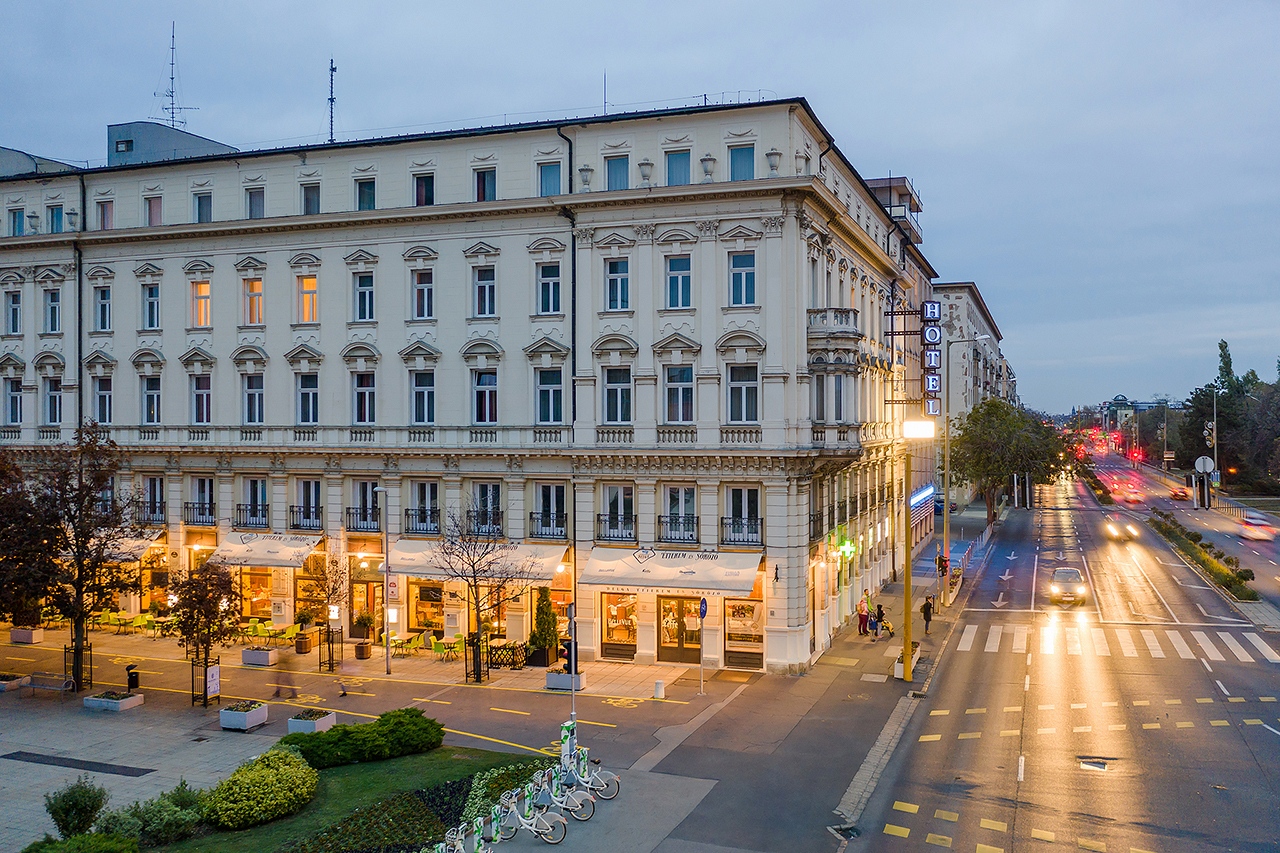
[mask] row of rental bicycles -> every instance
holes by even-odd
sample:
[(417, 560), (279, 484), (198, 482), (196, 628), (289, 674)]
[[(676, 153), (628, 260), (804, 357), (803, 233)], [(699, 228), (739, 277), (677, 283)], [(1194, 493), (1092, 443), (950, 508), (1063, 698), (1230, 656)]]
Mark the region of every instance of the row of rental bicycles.
[(570, 819), (586, 822), (594, 816), (596, 799), (612, 800), (619, 794), (620, 780), (617, 775), (600, 767), (599, 759), (590, 759), (588, 748), (577, 746), (575, 721), (562, 724), (560, 763), (535, 773), (523, 787), (504, 792), (489, 814), (445, 831), (445, 840), (434, 847), (430, 853), (490, 853), (494, 844), (512, 839), (523, 829), (549, 844), (558, 844), (566, 837)]

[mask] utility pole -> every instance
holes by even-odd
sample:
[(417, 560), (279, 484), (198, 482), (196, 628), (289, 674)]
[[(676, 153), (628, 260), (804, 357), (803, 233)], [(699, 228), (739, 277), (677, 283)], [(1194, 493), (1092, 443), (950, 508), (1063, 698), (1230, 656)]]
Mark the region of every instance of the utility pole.
[(335, 106), (334, 85), (334, 79), (337, 69), (331, 56), (329, 68), (329, 96), (328, 100), (329, 114), (329, 131), (328, 142), (331, 144), (335, 142), (334, 129), (334, 110)]

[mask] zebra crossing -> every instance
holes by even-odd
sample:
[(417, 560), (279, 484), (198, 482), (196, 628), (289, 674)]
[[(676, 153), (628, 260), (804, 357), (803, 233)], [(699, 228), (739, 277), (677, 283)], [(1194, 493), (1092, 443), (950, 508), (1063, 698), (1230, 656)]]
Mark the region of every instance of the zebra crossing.
[[(994, 624), (985, 626), (971, 623), (964, 626), (956, 647), (958, 652), (969, 652), (1026, 654), (1030, 652), (1051, 655), (1112, 657), (1114, 643), (1115, 655), (1127, 658), (1148, 657), (1160, 660), (1172, 656), (1191, 661), (1201, 656), (1210, 661), (1236, 660), (1242, 663), (1262, 662), (1280, 664), (1280, 654), (1256, 633), (1219, 630), (1186, 630), (1168, 629), (1053, 624), (1041, 626)], [(979, 643), (983, 626), (987, 631)]]

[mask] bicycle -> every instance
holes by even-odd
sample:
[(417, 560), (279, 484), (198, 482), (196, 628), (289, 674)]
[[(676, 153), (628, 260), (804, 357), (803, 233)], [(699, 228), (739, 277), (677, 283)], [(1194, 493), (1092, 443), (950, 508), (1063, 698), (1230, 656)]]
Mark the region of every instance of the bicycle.
[(575, 790), (570, 786), (565, 785), (560, 767), (555, 766), (537, 774), (534, 780), (549, 797), (552, 805), (562, 814), (567, 811), (574, 819), (585, 822), (593, 816), (595, 808), (595, 797), (589, 792)]
[[(590, 759), (588, 749), (584, 747), (576, 747), (576, 755), (566, 761), (566, 757), (562, 757), (562, 767), (569, 776), (571, 782), (581, 784), (588, 792), (605, 800), (613, 800), (620, 792), (620, 777), (610, 771), (600, 768), (600, 759)], [(568, 767), (563, 766), (568, 763)]]
[[(523, 788), (505, 792), (501, 795), (500, 804), (502, 808), (501, 817), (494, 823), (501, 841), (511, 840), (522, 827), (545, 842), (551, 844), (559, 844), (567, 835), (567, 821), (562, 815), (548, 811), (546, 807), (537, 807), (534, 802), (535, 796), (534, 784), (530, 783)], [(521, 798), (524, 805), (520, 807)]]
[[(465, 823), (446, 830), (444, 841), (436, 844), (432, 849), (432, 853), (493, 853), (493, 848), (484, 842), (494, 840), (486, 837), (483, 831), (485, 818), (477, 818), (469, 825)], [(471, 840), (471, 844), (468, 848), (467, 843), (468, 836)]]

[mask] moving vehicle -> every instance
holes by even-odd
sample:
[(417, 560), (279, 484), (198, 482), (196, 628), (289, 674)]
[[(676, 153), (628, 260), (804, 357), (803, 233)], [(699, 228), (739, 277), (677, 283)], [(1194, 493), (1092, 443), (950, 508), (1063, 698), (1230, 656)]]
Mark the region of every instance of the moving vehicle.
[(1143, 494), (1136, 489), (1129, 489), (1129, 490), (1122, 492), (1120, 496), (1123, 501), (1130, 503), (1140, 503), (1143, 499)]
[(1173, 487), (1170, 491), (1170, 499), (1175, 500), (1190, 500), (1190, 494), (1188, 489), (1184, 487)]
[(1246, 513), (1240, 524), (1240, 536), (1245, 539), (1268, 541), (1274, 540), (1276, 536), (1276, 527), (1270, 518), (1259, 513)]
[(1130, 519), (1117, 514), (1108, 514), (1104, 516), (1103, 528), (1109, 539), (1117, 541), (1128, 541), (1137, 537), (1139, 533), (1137, 525)]
[(1060, 568), (1054, 570), (1050, 586), (1051, 602), (1056, 603), (1078, 603), (1082, 604), (1085, 600), (1087, 592), (1083, 576), (1079, 570), (1072, 568)]

